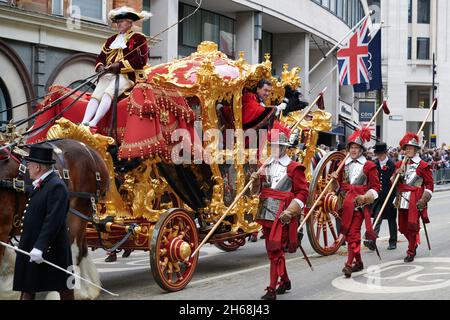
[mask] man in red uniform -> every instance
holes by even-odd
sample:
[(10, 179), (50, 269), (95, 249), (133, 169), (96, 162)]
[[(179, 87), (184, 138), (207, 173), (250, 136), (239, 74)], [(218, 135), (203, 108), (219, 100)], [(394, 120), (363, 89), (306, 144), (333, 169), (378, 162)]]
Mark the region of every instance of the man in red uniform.
[(375, 164), (364, 157), (363, 153), (366, 149), (364, 145), (370, 141), (371, 133), (369, 129), (358, 129), (349, 137), (349, 141), (347, 145), (347, 151), (351, 156), (346, 160), (344, 169), (339, 174), (333, 173), (332, 176), (336, 179), (333, 188), (338, 191), (339, 199), (339, 206), (342, 211), (341, 217), (340, 238), (345, 237), (347, 242), (348, 254), (346, 263), (342, 271), (347, 278), (351, 277), (351, 273), (361, 271), (364, 267), (360, 252), (361, 242), (361, 227), (364, 219), (366, 228), (366, 239), (371, 240), (376, 240), (376, 235), (372, 228), (371, 217), (369, 206), (377, 199), (380, 189), (380, 185), (377, 168)]
[(95, 127), (108, 111), (114, 98), (116, 75), (119, 74), (118, 93), (119, 96), (138, 82), (145, 82), (146, 78), (144, 67), (147, 63), (148, 59), (148, 51), (147, 40), (144, 34), (132, 31), (133, 22), (143, 19), (149, 18), (151, 14), (145, 11), (138, 13), (131, 8), (127, 7), (123, 7), (113, 10), (109, 14), (109, 18), (116, 23), (119, 33), (108, 38), (97, 58), (95, 72), (109, 71), (101, 77), (92, 95), (87, 107), (82, 123), (91, 127)]
[(278, 114), (287, 107), (286, 102), (274, 107), (267, 107), (264, 102), (268, 99), (272, 90), (272, 84), (269, 80), (263, 79), (258, 82), (256, 88), (256, 92), (246, 92), (243, 96), (242, 102), (243, 106), (242, 111), (242, 122), (244, 130), (251, 129), (270, 129), (273, 121)]
[(418, 153), (420, 149), (419, 140), (418, 136), (413, 133), (407, 133), (400, 142), (400, 146), (404, 151), (407, 158), (406, 168), (401, 167), (402, 161), (396, 162), (397, 173), (401, 175), (397, 191), (398, 193), (395, 203), (398, 210), (399, 230), (408, 239), (408, 246), (407, 255), (404, 259), (405, 262), (412, 262), (416, 254), (416, 250), (419, 243), (420, 217), (422, 217), (423, 223), (429, 223), (427, 208), (427, 204), (431, 199), (434, 188), (434, 183), (430, 165), (419, 157)]
[(273, 130), (271, 137), (272, 144), (271, 148), (272, 156), (259, 178), (256, 173), (252, 174), (253, 179), (252, 192), (260, 192), (260, 202), (257, 215), (257, 222), (262, 225), (265, 238), (266, 249), (270, 260), (270, 283), (266, 294), (261, 298), (267, 300), (276, 300), (276, 294), (282, 294), (291, 289), (291, 282), (288, 276), (285, 263), (285, 248), (288, 248), (289, 252), (295, 252), (298, 246), (297, 230), (299, 219), (308, 197), (308, 184), (305, 177), (304, 168), (300, 163), (292, 161), (285, 152), (289, 146), (287, 133), (273, 134), (279, 130)]

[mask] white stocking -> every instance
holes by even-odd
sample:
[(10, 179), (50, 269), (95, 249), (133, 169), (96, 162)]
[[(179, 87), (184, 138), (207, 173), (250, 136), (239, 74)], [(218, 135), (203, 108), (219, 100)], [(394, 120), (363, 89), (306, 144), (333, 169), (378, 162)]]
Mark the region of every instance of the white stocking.
[(86, 108), (85, 112), (82, 122), (84, 124), (90, 123), (89, 122), (95, 114), (99, 103), (97, 99), (93, 98), (91, 98)]
[(112, 100), (110, 96), (108, 94), (104, 94), (102, 98), (94, 119), (89, 122), (89, 125), (92, 126), (97, 126), (98, 122), (103, 118), (108, 111), (111, 105)]

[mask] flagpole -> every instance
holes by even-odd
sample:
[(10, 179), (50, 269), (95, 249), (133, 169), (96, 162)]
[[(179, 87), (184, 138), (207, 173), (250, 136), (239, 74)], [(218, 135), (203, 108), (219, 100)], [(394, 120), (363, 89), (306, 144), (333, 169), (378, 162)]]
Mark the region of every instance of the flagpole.
[(322, 59), (318, 61), (314, 67), (310, 69), (309, 74), (309, 76), (318, 68), (320, 64), (326, 60), (330, 54), (334, 52), (337, 47), (339, 47), (343, 41), (347, 39), (347, 37), (355, 31), (368, 17), (376, 13), (372, 10), (358, 22), (342, 39), (331, 49), (329, 51)]

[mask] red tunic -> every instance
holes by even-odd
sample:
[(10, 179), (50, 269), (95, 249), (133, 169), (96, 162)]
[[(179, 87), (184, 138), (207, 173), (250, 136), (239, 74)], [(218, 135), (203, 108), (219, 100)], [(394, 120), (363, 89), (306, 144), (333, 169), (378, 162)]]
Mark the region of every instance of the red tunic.
[(256, 93), (248, 92), (243, 95), (242, 102), (243, 107), (242, 110), (242, 121), (244, 130), (252, 128), (258, 129), (268, 125), (276, 111), (274, 107), (265, 107), (261, 105), (259, 101)]
[[(115, 62), (120, 62), (120, 73), (126, 75), (132, 82), (145, 82), (146, 78), (144, 70), (144, 66), (147, 64), (148, 58), (148, 47), (145, 35), (129, 30), (125, 36), (125, 40), (127, 47), (123, 49), (109, 49), (110, 46), (118, 34), (116, 34), (107, 39), (107, 40), (103, 46), (101, 52), (98, 56), (96, 62), (96, 71), (100, 65), (107, 66)], [(133, 50), (138, 47), (140, 49)]]
[[(379, 193), (381, 188), (378, 176), (377, 168), (374, 162), (370, 161), (366, 161), (363, 167), (363, 172), (367, 178), (365, 185), (352, 185), (343, 181), (344, 175), (344, 170), (341, 171), (338, 177), (338, 181), (340, 186), (340, 192), (344, 192), (344, 196), (341, 219), (342, 219), (340, 233), (346, 236), (349, 234), (352, 221), (354, 217), (355, 209), (354, 199), (359, 195), (364, 195), (367, 191), (371, 189)], [(364, 206), (364, 215), (366, 230), (366, 238), (372, 240), (376, 240), (376, 235), (373, 230), (370, 217), (369, 206)], [(349, 243), (352, 240), (358, 240), (356, 239), (348, 239)]]
[[(416, 174), (424, 179), (420, 187), (410, 186), (403, 183), (399, 183), (397, 191), (398, 193), (411, 191), (411, 195), (409, 199), (408, 218), (408, 229), (412, 231), (418, 231), (420, 227), (419, 224), (419, 215), (423, 218), (424, 223), (429, 223), (427, 208), (423, 209), (420, 213), (417, 207), (417, 203), (420, 199), (425, 191), (426, 188), (432, 192), (434, 191), (434, 182), (430, 165), (426, 161), (420, 160), (419, 164), (416, 170)], [(402, 165), (402, 161), (398, 161), (396, 165), (397, 170)], [(399, 230), (404, 233), (408, 230)]]

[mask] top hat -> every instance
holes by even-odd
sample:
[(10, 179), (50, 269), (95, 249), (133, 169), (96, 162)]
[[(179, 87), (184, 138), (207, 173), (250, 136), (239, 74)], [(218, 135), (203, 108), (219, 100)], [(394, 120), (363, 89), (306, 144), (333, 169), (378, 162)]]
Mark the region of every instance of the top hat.
[(387, 151), (387, 145), (386, 143), (378, 142), (380, 143), (376, 143), (374, 151), (374, 153), (383, 153)]
[(52, 158), (53, 150), (53, 149), (46, 147), (38, 145), (31, 145), (30, 150), (29, 156), (24, 157), (25, 160), (31, 162), (46, 164), (54, 164), (56, 161)]
[(136, 12), (134, 9), (129, 7), (124, 6), (119, 8), (111, 10), (109, 13), (109, 18), (114, 22), (116, 22), (121, 19), (128, 19), (134, 21), (138, 21), (142, 19), (146, 20), (152, 16), (153, 15), (149, 12), (145, 11), (141, 11), (140, 13)]

